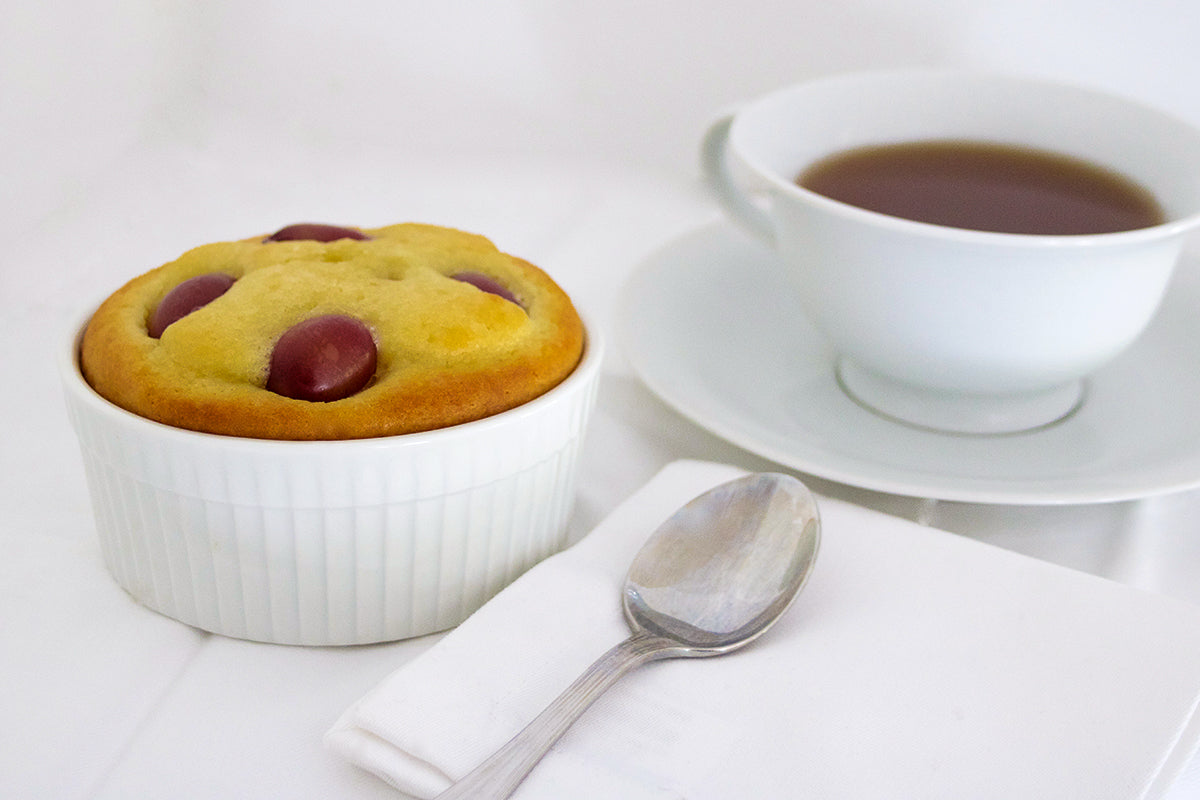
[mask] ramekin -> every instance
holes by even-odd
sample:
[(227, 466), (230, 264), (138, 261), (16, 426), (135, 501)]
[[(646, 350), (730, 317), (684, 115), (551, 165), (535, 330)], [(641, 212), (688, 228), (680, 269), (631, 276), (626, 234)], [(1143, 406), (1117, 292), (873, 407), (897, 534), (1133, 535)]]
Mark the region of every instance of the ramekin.
[(529, 567), (564, 547), (574, 496), (578, 457), (598, 385), (603, 347), (597, 328), (589, 323), (584, 358), (568, 378), (546, 394), (519, 407), (475, 422), (423, 433), (350, 441), (282, 442), (197, 433), (156, 423), (121, 409), (98, 395), (84, 380), (79, 365), (80, 324), (62, 351), (60, 365), (70, 419), (79, 441), (104, 561), (116, 582), (141, 604), (189, 625), (226, 636), (278, 644), (349, 645), (404, 639), (454, 627)]

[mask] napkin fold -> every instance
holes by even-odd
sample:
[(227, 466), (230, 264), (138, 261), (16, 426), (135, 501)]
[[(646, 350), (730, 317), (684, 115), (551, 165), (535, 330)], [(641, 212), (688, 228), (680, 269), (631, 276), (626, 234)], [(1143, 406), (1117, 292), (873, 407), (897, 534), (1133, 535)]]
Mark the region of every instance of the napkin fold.
[[(1196, 711), (1200, 690), (1200, 608), (827, 498), (819, 498), (823, 527), (821, 551), (810, 583), (777, 626), (748, 648), (719, 658), (654, 662), (628, 674), (589, 709), (521, 786), (516, 796), (527, 800), (797, 798), (1087, 798), (1093, 800), (1160, 797), (1193, 754), (1200, 732)], [(629, 634), (618, 604), (621, 582), (633, 556), (657, 525), (696, 494), (743, 473), (725, 465), (686, 461), (668, 466), (576, 545), (533, 568), (426, 652), (393, 673), (346, 711), (326, 736), (327, 747), (411, 796), (431, 798), (506, 742), (605, 650)]]

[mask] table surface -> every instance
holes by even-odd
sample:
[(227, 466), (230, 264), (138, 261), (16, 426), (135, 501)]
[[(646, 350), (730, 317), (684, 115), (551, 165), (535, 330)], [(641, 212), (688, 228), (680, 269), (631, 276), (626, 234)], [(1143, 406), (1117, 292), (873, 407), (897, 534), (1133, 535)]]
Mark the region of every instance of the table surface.
[[(244, 236), (307, 219), (366, 225), (413, 219), (473, 230), (549, 270), (608, 335), (609, 347), (593, 423), (582, 456), (571, 536), (578, 538), (664, 465), (680, 457), (724, 461), (755, 470), (774, 466), (688, 422), (654, 397), (638, 380), (614, 335), (618, 291), (642, 260), (660, 244), (716, 219), (716, 207), (698, 178), (693, 151), (704, 121), (727, 103), (808, 73), (909, 62), (975, 66), (1018, 65), (1064, 78), (1082, 75), (1200, 117), (1181, 76), (1200, 77), (1200, 59), (1168, 23), (1174, 4), (1150, 3), (1145, 17), (1086, 24), (1071, 61), (1046, 54), (1045, 25), (1063, 32), (1074, 4), (982, 3), (971, 14), (955, 3), (944, 14), (917, 2), (906, 21), (958, 36), (944, 53), (901, 24), (900, 45), (884, 37), (885, 17), (902, 13), (880, 1), (847, 42), (824, 45), (824, 58), (800, 62), (767, 22), (694, 23), (687, 46), (663, 35), (681, 9), (655, 11), (634, 30), (620, 21), (640, 7), (619, 3), (603, 14), (583, 4), (574, 16), (524, 3), (500, 3), (498, 36), (523, 54), (499, 79), (486, 79), (490, 62), (438, 26), (457, 22), (493, 56), (501, 49), (465, 12), (428, 12), (416, 21), (424, 39), (398, 54), (370, 30), (361, 49), (341, 25), (336, 51), (357, 58), (349, 68), (321, 50), (302, 66), (274, 51), (235, 49), (251, 41), (244, 25), (272, 12), (267, 2), (251, 2), (206, 21), (193, 12), (156, 17), (147, 3), (123, 3), (114, 22), (87, 11), (60, 33), (52, 11), (17, 14), (25, 34), (14, 56), (41, 65), (29, 76), (0, 78), (0, 94), (16, 98), (0, 120), (8, 138), (0, 290), (5, 391), (0, 394), (0, 503), (0, 610), (4, 642), (0, 657), (0, 794), (26, 798), (395, 798), (396, 792), (324, 751), (320, 736), (351, 702), (440, 637), (352, 648), (281, 647), (234, 640), (194, 630), (136, 605), (104, 572), (81, 465), (61, 398), (56, 357), (85, 310), (129, 277), (204, 241)], [(818, 491), (1046, 560), (1200, 603), (1200, 538), (1195, 535), (1200, 490), (1100, 505), (992, 506), (888, 495), (809, 478)], [(743, 52), (764, 36), (776, 66), (745, 64), (739, 80), (729, 75), (734, 50), (690, 80), (678, 73), (696, 47), (732, 43)], [(570, 82), (554, 78), (563, 32), (581, 30), (578, 58), (595, 63)], [(390, 103), (410, 101), (423, 112), (377, 109), (377, 94), (353, 84), (392, 63)], [(320, 18), (314, 4), (301, 4), (286, 30), (314, 40)], [(275, 102), (269, 90), (283, 68), (299, 70), (311, 83)], [(306, 90), (334, 103), (330, 113), (355, 129), (350, 137), (317, 110), (296, 111)], [(839, 30), (849, 11), (826, 10), (804, 19), (818, 38)], [(615, 61), (616, 41), (657, 47), (651, 64)], [(1171, 798), (1200, 798), (1200, 764), (1177, 783)], [(1110, 66), (1114, 38), (1131, 28), (1159, 38), (1131, 39)], [(1011, 51), (1013, 30), (1024, 31), (1025, 61)], [(495, 138), (479, 133), (480, 119), (494, 126)], [(93, 71), (71, 47), (97, 58)], [(406, 79), (421, 65), (434, 76)], [(219, 57), (192, 41), (201, 34)]]

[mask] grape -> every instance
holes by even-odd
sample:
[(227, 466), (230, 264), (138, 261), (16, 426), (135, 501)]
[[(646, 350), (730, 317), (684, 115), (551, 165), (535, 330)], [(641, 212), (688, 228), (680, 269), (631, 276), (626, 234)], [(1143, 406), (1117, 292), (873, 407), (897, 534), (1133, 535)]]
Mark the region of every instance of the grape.
[(371, 238), (357, 229), (318, 223), (299, 223), (286, 226), (265, 239), (263, 242), (307, 240), (322, 242), (329, 242), (341, 239), (365, 240)]
[(499, 296), (513, 303), (523, 307), (511, 291), (499, 282), (489, 276), (474, 272), (461, 272), (448, 276), (453, 279), (470, 284), (485, 292)]
[(295, 399), (322, 402), (338, 400), (354, 394), (364, 388), (374, 375), (377, 359), (377, 349), (369, 328), (362, 321), (343, 315), (332, 314), (310, 318), (290, 328), (277, 340), (271, 356), (267, 389), (278, 394)]
[(223, 273), (208, 273), (181, 282), (164, 297), (152, 314), (148, 322), (148, 334), (154, 338), (159, 338), (167, 327), (181, 318), (206, 305), (226, 292), (235, 283), (235, 278)]

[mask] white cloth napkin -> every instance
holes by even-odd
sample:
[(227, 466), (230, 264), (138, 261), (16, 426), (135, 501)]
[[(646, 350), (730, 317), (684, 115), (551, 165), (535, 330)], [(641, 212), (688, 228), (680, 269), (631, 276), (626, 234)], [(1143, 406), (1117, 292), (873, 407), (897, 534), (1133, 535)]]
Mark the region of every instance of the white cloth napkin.
[[(518, 790), (517, 798), (554, 800), (790, 798), (988, 798), (1121, 799), (1160, 797), (1193, 753), (1200, 732), (1195, 713), (1200, 691), (1200, 608), (829, 499), (820, 499), (824, 537), (815, 572), (800, 597), (777, 626), (745, 650), (714, 659), (660, 661), (631, 672), (590, 708)], [(330, 749), (420, 799), (432, 797), (504, 743), (606, 649), (628, 634), (619, 606), (619, 589), (630, 560), (652, 530), (676, 508), (706, 489), (742, 473), (724, 465), (679, 461), (667, 467), (576, 546), (538, 565), (426, 652), (391, 675), (344, 714), (325, 738)]]

